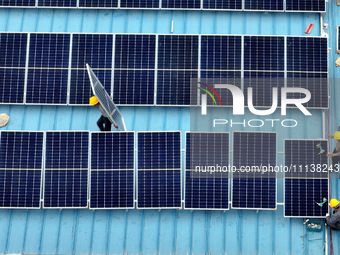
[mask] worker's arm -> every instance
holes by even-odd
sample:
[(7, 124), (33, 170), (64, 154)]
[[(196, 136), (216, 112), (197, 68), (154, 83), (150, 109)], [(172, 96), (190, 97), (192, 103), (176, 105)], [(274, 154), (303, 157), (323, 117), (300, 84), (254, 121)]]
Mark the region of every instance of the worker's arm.
[(336, 212), (338, 213), (333, 214), (332, 218), (331, 216), (326, 217), (326, 220), (327, 224), (333, 227), (337, 228), (337, 223), (340, 222), (340, 212)]

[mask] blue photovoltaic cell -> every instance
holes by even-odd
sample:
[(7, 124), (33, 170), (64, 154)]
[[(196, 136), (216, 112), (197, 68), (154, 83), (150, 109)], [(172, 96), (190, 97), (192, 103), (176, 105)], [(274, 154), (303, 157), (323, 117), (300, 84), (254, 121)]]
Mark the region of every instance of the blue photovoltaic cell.
[(134, 132), (124, 133), (125, 132), (103, 133), (91, 133), (91, 187), (90, 208), (134, 208)]
[[(229, 200), (228, 196), (229, 184), (229, 174), (228, 170), (229, 160), (229, 133), (199, 133), (194, 132), (190, 133), (186, 133), (186, 161), (185, 184), (185, 209), (229, 209)], [(212, 166), (215, 167), (216, 172), (212, 173), (206, 173), (207, 169)]]
[(216, 9), (233, 10), (242, 10), (242, 0), (203, 0), (203, 9)]
[(103, 7), (108, 8), (117, 8), (118, 6), (118, 0), (79, 0), (79, 7), (97, 8)]
[(41, 67), (48, 68), (68, 68), (69, 64), (70, 39), (71, 35), (69, 34), (61, 34), (39, 33), (30, 33), (29, 54), (29, 59), (28, 64), (29, 68), (37, 68)]
[(338, 26), (337, 31), (337, 38), (338, 36), (337, 41), (337, 51), (340, 51), (340, 26)]
[(86, 63), (90, 65), (93, 69), (100, 68), (112, 68), (113, 37), (113, 34), (73, 34), (72, 45), (72, 61), (71, 68), (86, 68)]
[(114, 68), (126, 68), (137, 69), (141, 68), (146, 69), (154, 69), (155, 67), (156, 35), (137, 35), (117, 34), (115, 37), (115, 61)]
[(198, 49), (199, 37), (196, 35), (158, 35), (158, 69), (198, 69)]
[(0, 207), (19, 208), (40, 208), (41, 179), (42, 169), (43, 145), (44, 132), (31, 132), (9, 131), (2, 131), (0, 141)]
[(180, 141), (181, 133), (179, 132), (140, 132), (137, 134), (138, 144), (138, 169), (137, 186), (138, 184), (137, 199), (139, 208), (181, 208), (181, 139)]
[[(263, 167), (276, 166), (276, 133), (272, 132), (260, 133), (262, 132), (233, 132), (233, 166), (240, 171), (233, 172), (232, 195), (232, 207), (235, 208), (262, 209), (276, 209), (276, 176), (275, 172), (266, 171), (268, 172), (259, 171)], [(246, 167), (254, 168), (258, 171), (243, 171)]]
[(146, 70), (115, 70), (114, 76), (113, 97), (113, 101), (117, 104), (147, 104), (152, 105), (154, 103), (155, 70), (150, 71)]
[(123, 8), (159, 8), (159, 0), (121, 0), (120, 3), (120, 7)]
[(328, 212), (328, 208), (327, 204), (320, 208), (315, 202), (321, 203), (324, 198), (328, 199), (328, 179), (285, 179), (285, 202), (284, 215), (290, 217), (324, 217)]
[[(329, 108), (328, 87), (328, 73), (307, 73), (291, 72), (287, 72), (287, 87), (295, 87), (304, 88), (308, 90), (311, 94), (311, 98), (308, 102), (303, 104), (305, 107), (314, 108)], [(302, 93), (288, 93), (286, 97), (290, 99), (293, 98), (305, 98), (306, 95)]]
[(326, 5), (325, 0), (308, 0), (310, 1), (302, 0), (286, 0), (286, 11), (297, 11), (301, 12), (305, 11), (318, 12), (325, 12), (326, 10)]
[(77, 0), (43, 0), (38, 0), (38, 6), (41, 7), (77, 7)]
[[(277, 105), (281, 105), (281, 88), (284, 87), (285, 80), (284, 77), (284, 72), (250, 72), (244, 71), (244, 94), (245, 98), (248, 98), (248, 88), (251, 87), (252, 89), (252, 98), (253, 106), (273, 106), (273, 93), (272, 88), (277, 86), (277, 92), (278, 96), (277, 99)], [(245, 101), (245, 105), (249, 105), (247, 101)]]
[(67, 93), (68, 73), (68, 69), (62, 70), (50, 69), (46, 70), (38, 69), (28, 69), (27, 84), (26, 103), (41, 104), (67, 104)]
[(6, 6), (21, 7), (34, 7), (35, 5), (35, 1), (37, 0), (0, 0), (0, 6)]
[(263, 70), (270, 71), (284, 71), (284, 62), (285, 64), (284, 55), (284, 37), (262, 36), (244, 36), (244, 70), (257, 70), (259, 71)]
[(245, 10), (259, 10), (278, 11), (283, 11), (284, 9), (284, 5), (283, 0), (245, 0)]
[(24, 97), (25, 72), (25, 69), (1, 69), (0, 67), (0, 102), (3, 103), (23, 103)]
[(178, 71), (172, 70), (174, 71), (158, 71), (157, 78), (157, 98), (156, 103), (159, 105), (190, 105), (191, 98), (196, 97), (197, 99), (197, 91), (191, 89), (191, 83), (192, 79), (197, 79), (198, 75), (198, 71)]
[[(70, 98), (69, 103), (72, 104), (84, 104), (88, 105), (89, 103), (89, 98), (94, 95), (93, 94), (91, 87), (90, 81), (86, 70), (72, 70), (71, 73), (70, 94)], [(109, 94), (110, 94), (111, 88), (111, 79), (112, 71), (110, 70), (93, 70)]]
[(312, 72), (328, 72), (328, 51), (327, 38), (313, 37), (287, 37), (287, 71), (298, 71), (303, 72), (307, 71)]
[(46, 132), (45, 170), (44, 183), (44, 207), (56, 207), (60, 208), (69, 207), (87, 207), (88, 169), (89, 134), (88, 132), (75, 131), (63, 132)]
[(23, 103), (24, 99), (24, 93), (25, 71), (26, 61), (27, 39), (27, 33), (0, 33), (0, 99), (0, 103)]
[[(158, 40), (158, 63), (157, 86), (157, 99), (156, 104), (161, 105), (190, 105), (191, 93), (195, 93), (197, 98), (197, 90), (191, 91), (191, 85), (190, 83), (192, 78), (197, 79), (198, 75), (197, 68), (198, 70), (198, 46), (199, 40), (198, 36), (186, 35), (159, 35)], [(190, 70), (183, 71), (180, 69), (192, 69)]]
[(241, 70), (242, 50), (242, 36), (201, 36), (201, 69), (225, 70)]
[(118, 34), (115, 38), (115, 55), (113, 97), (114, 102), (117, 104), (154, 104), (155, 73), (155, 61), (156, 39), (156, 35), (122, 35)]
[(324, 198), (328, 199), (328, 158), (326, 155), (327, 152), (320, 154), (320, 149), (318, 146), (327, 151), (328, 145), (328, 140), (285, 140), (284, 147), (284, 159), (285, 167), (290, 170), (285, 172), (285, 199), (285, 216), (294, 217), (323, 217), (328, 212), (328, 208), (325, 206), (321, 208), (314, 202), (322, 202)]
[(168, 8), (175, 9), (173, 8), (180, 9), (198, 9), (201, 7), (200, 4), (200, 0), (162, 0), (162, 8)]
[(25, 68), (26, 62), (27, 39), (27, 33), (0, 33), (0, 68), (5, 67), (20, 67)]

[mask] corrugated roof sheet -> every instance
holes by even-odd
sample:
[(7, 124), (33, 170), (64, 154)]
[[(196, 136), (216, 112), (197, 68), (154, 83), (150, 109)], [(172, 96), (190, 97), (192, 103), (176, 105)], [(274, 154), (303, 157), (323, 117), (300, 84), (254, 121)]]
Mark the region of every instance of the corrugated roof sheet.
[[(0, 210), (0, 253), (21, 254), (257, 254), (323, 254), (325, 237), (324, 226), (322, 233), (307, 232), (302, 219), (283, 218), (283, 205), (278, 205), (277, 211), (234, 210), (224, 211), (151, 210), (103, 210), (99, 211), (83, 210)], [(310, 36), (318, 36), (320, 31), (319, 14), (311, 13), (218, 12), (202, 11), (94, 10), (38, 9), (18, 9), (0, 8), (0, 31), (17, 32), (70, 32), (93, 33), (148, 33), (171, 34), (171, 21), (174, 21), (174, 34), (233, 34), (262, 35), (304, 35), (304, 30), (310, 22), (315, 25)], [(10, 117), (10, 121), (4, 130), (86, 130), (97, 131), (96, 121), (99, 115), (98, 109), (88, 107), (0, 105), (0, 112), (6, 112)], [(190, 109), (185, 107), (120, 107), (128, 130), (139, 131), (182, 130), (182, 146), (184, 150), (184, 132), (202, 127), (207, 124), (203, 118), (196, 123), (190, 123)], [(283, 152), (283, 138), (322, 138), (322, 110), (312, 110), (312, 117), (306, 117), (297, 110), (291, 110), (286, 118), (297, 118), (301, 124), (295, 129), (266, 127), (260, 131), (277, 131), (279, 135), (278, 142), (278, 151)], [(340, 8), (333, 2), (329, 3), (325, 19), (329, 26), (327, 32), (330, 36), (330, 52), (329, 57), (330, 77), (339, 78), (340, 72), (335, 68), (336, 26), (340, 24)], [(340, 104), (335, 95), (340, 94), (340, 87), (335, 79), (330, 85), (331, 104), (330, 115), (330, 132), (334, 131), (338, 125)], [(332, 185), (332, 197), (340, 197), (338, 177), (333, 174)], [(333, 254), (339, 254), (340, 236), (333, 232)], [(283, 203), (282, 178), (278, 183), (278, 202)], [(225, 118), (239, 120), (242, 118), (233, 116), (230, 109)], [(226, 126), (218, 130), (231, 132), (235, 130)], [(283, 163), (283, 154), (278, 153), (278, 163)], [(280, 112), (275, 112), (271, 117), (281, 119)], [(246, 112), (245, 119), (251, 118), (250, 112)]]

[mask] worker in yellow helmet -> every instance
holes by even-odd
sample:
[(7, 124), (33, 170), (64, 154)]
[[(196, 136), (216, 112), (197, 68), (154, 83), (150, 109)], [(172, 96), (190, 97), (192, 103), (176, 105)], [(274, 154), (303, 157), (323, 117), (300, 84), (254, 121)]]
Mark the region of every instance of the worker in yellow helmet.
[(340, 230), (340, 205), (338, 200), (336, 199), (331, 199), (329, 206), (334, 209), (333, 214), (333, 216), (331, 216), (328, 214), (326, 214), (326, 223), (334, 230)]
[(330, 153), (326, 155), (329, 157), (332, 157), (332, 167), (333, 171), (334, 171), (338, 172), (339, 170), (340, 151), (340, 131), (336, 131), (334, 135), (329, 135), (329, 138), (333, 138), (337, 140), (336, 146), (333, 152), (334, 153)]
[[(98, 106), (102, 114), (100, 118), (98, 119), (97, 124), (101, 131), (111, 131), (111, 123), (109, 119), (109, 117), (103, 108), (100, 104), (98, 100), (95, 96), (92, 96), (90, 99), (90, 105), (97, 106)], [(115, 128), (118, 128), (118, 126), (114, 124), (113, 124)]]

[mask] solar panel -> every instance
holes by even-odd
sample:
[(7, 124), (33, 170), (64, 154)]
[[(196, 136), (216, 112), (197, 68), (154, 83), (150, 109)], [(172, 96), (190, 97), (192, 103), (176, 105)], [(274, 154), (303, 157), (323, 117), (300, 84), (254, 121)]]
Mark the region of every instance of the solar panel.
[(16, 1), (10, 0), (0, 0), (0, 6), (17, 7), (34, 7), (35, 5), (35, 0), (14, 0)]
[(284, 71), (284, 37), (282, 36), (274, 37), (276, 36), (244, 36), (244, 71), (252, 71)]
[(233, 132), (233, 167), (235, 167), (235, 171), (233, 171), (232, 192), (232, 209), (276, 209), (276, 175), (275, 171), (271, 171), (271, 167), (276, 167), (276, 132)]
[(326, 10), (326, 1), (324, 0), (312, 0), (308, 1), (304, 0), (286, 0), (286, 11), (290, 11), (307, 12), (325, 12)]
[(203, 9), (218, 9), (229, 10), (242, 10), (242, 0), (203, 0)]
[(88, 105), (89, 98), (93, 95), (86, 76), (86, 63), (88, 63), (99, 77), (105, 88), (110, 95), (111, 91), (111, 80), (113, 49), (113, 34), (73, 34), (72, 41), (71, 81), (70, 86), (70, 97), (69, 104), (84, 104)]
[(91, 132), (91, 181), (90, 204), (90, 209), (127, 208), (134, 208), (134, 132)]
[(159, 4), (161, 2), (158, 0), (120, 0), (120, 7), (123, 8), (159, 8)]
[(89, 131), (46, 131), (46, 138), (45, 161), (44, 184), (44, 197), (43, 208), (87, 208), (88, 192), (88, 187), (89, 135)]
[(283, 0), (245, 0), (245, 10), (250, 10), (269, 11), (283, 11), (284, 9), (284, 5)]
[[(328, 108), (328, 45), (327, 38), (315, 37), (287, 37), (287, 87), (299, 87), (308, 89), (311, 93), (311, 98), (308, 103), (302, 104), (306, 107), (313, 108)], [(304, 98), (305, 94), (296, 93), (288, 94), (288, 98)]]
[(69, 1), (61, 0), (38, 0), (38, 7), (63, 7), (67, 8), (68, 7), (77, 7), (77, 0), (67, 0)]
[(328, 72), (328, 45), (327, 38), (321, 37), (291, 37), (287, 36), (287, 71), (304, 72)]
[[(198, 77), (198, 49), (199, 37), (194, 35), (158, 35), (158, 49), (157, 96), (156, 103), (159, 105), (190, 105), (190, 80)], [(197, 91), (195, 91), (196, 95)]]
[(117, 8), (118, 6), (118, 0), (79, 0), (79, 7), (96, 8)]
[(322, 202), (325, 197), (328, 201), (328, 159), (326, 155), (328, 146), (328, 140), (285, 140), (284, 145), (284, 159), (286, 171), (285, 172), (285, 181), (284, 192), (285, 210), (284, 215), (288, 217), (324, 217), (328, 210), (327, 204), (321, 207), (316, 204)]
[(70, 34), (33, 33), (31, 33), (30, 35), (29, 50), (27, 87), (26, 96), (26, 103), (33, 104), (67, 104), (68, 68), (69, 64)]
[(106, 112), (109, 117), (110, 121), (118, 126), (119, 131), (126, 131), (124, 120), (122, 115), (118, 109), (97, 77), (92, 70), (89, 65), (87, 65), (87, 69), (93, 93), (96, 97), (103, 108)]
[(40, 208), (41, 178), (42, 170), (43, 146), (44, 132), (38, 132), (6, 131), (1, 131), (0, 136), (0, 208)]
[(137, 208), (141, 209), (164, 208), (181, 208), (181, 132), (138, 132), (137, 137), (138, 141), (137, 146), (138, 153), (137, 176)]
[(25, 72), (26, 60), (27, 43), (28, 33), (0, 33), (0, 99), (0, 103), (14, 103), (22, 104), (24, 100)]
[(202, 1), (198, 0), (162, 0), (162, 8), (173, 9), (200, 9), (201, 7), (200, 2)]
[(116, 104), (147, 104), (154, 105), (154, 100), (155, 74), (156, 35), (124, 35), (116, 34), (115, 39), (114, 84), (113, 89), (113, 99)]
[(228, 166), (230, 165), (229, 160), (229, 133), (209, 133), (191, 132), (186, 134), (186, 147), (185, 180), (185, 209), (214, 209), (229, 210), (229, 199), (228, 195), (229, 185), (229, 177)]
[[(225, 36), (201, 35), (201, 47), (200, 62), (201, 66), (200, 83), (199, 87), (207, 90), (213, 93), (206, 84), (212, 87), (216, 84), (232, 84), (241, 88), (241, 73), (242, 51), (242, 36)], [(231, 91), (224, 89), (215, 89), (219, 95), (224, 106), (229, 106), (233, 104)], [(207, 97), (207, 105), (214, 105), (215, 103), (211, 97)], [(201, 89), (199, 94), (205, 94), (206, 92)]]

